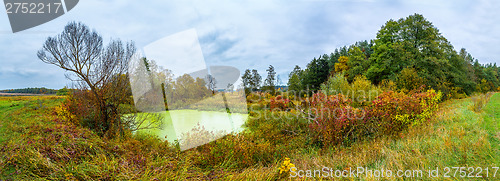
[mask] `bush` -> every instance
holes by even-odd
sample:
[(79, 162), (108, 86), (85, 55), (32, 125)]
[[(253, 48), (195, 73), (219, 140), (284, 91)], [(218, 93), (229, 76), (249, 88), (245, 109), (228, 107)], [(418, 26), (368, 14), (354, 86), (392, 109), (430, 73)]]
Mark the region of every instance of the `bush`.
[(325, 83), (321, 85), (321, 89), (324, 93), (328, 95), (332, 95), (341, 94), (348, 95), (351, 88), (350, 87), (349, 83), (345, 77), (345, 74), (343, 73), (339, 73), (331, 76), (330, 77)]
[(401, 92), (395, 92), (391, 91), (383, 93), (372, 102), (368, 109), (369, 119), (375, 119), (373, 121), (377, 122), (375, 130), (377, 130), (383, 134), (392, 134), (400, 132), (410, 126), (419, 124), (430, 118), (437, 109), (438, 103), (443, 95), (439, 92), (437, 93), (432, 89), (425, 92), (411, 92), (408, 94)]
[(409, 92), (409, 91), (417, 89), (424, 84), (424, 79), (419, 76), (417, 72), (414, 68), (404, 68), (399, 74), (396, 79), (396, 85), (398, 89), (404, 92)]
[(326, 83), (321, 86), (321, 88), (325, 94), (330, 95), (342, 94), (348, 97), (355, 103), (353, 106), (358, 107), (367, 101), (370, 101), (377, 96), (381, 90), (375, 86), (364, 76), (357, 76), (353, 82), (350, 85), (342, 72), (341, 74), (336, 74), (330, 77)]
[(271, 110), (281, 110), (283, 111), (288, 110), (288, 109), (293, 107), (293, 103), (289, 100), (291, 99), (284, 98), (280, 95), (277, 96), (272, 98), (271, 99), (269, 105)]
[(461, 87), (454, 87), (452, 88), (451, 88), (449, 97), (453, 98), (454, 99), (462, 99), (467, 97), (468, 96), (464, 93), (463, 92)]
[(381, 91), (378, 87), (374, 86), (365, 76), (361, 75), (362, 76), (357, 76), (350, 86), (351, 88), (352, 95), (351, 99), (355, 102), (360, 103), (362, 103), (366, 101), (370, 101), (377, 97), (378, 95)]
[(486, 93), (488, 94), (483, 94), (476, 96), (472, 97), (472, 101), (474, 103), (468, 108), (471, 110), (475, 112), (481, 112), (482, 108), (488, 103), (490, 96), (491, 98), (492, 93)]
[(396, 85), (393, 81), (388, 79), (385, 79), (380, 82), (379, 86), (382, 92), (383, 91), (396, 91)]
[(488, 83), (485, 79), (482, 79), (480, 82), (480, 84), (477, 84), (476, 89), (476, 91), (478, 91), (482, 93), (488, 93), (486, 92), (490, 91), (491, 86)]
[[(57, 113), (62, 116), (70, 122), (74, 123), (76, 125), (84, 126), (90, 124), (86, 122), (93, 122), (95, 113), (94, 105), (93, 104), (88, 97), (91, 97), (90, 92), (84, 91), (73, 91), (68, 93), (68, 97), (64, 101), (60, 107), (56, 109)], [(92, 129), (94, 127), (88, 127)]]
[(66, 87), (63, 88), (58, 90), (57, 91), (56, 95), (61, 96), (65, 96), (69, 94), (70, 92), (70, 90)]
[(358, 138), (357, 132), (358, 132), (357, 128), (360, 124), (360, 122), (364, 117), (364, 109), (357, 109), (350, 106), (351, 100), (340, 94), (328, 96), (322, 93), (317, 93), (309, 100), (310, 106), (309, 110), (314, 116), (313, 122), (309, 125), (314, 141), (320, 145), (325, 146), (331, 146), (343, 143), (349, 143)]

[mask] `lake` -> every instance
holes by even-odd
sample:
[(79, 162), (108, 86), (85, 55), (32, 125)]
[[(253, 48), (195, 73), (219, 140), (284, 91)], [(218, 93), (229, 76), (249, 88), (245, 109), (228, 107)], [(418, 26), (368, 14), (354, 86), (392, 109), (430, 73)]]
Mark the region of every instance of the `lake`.
[[(248, 118), (248, 114), (231, 113), (212, 111), (203, 111), (184, 109), (186, 110), (176, 110), (166, 111), (162, 113), (164, 115), (162, 129), (157, 129), (141, 130), (138, 132), (156, 135), (160, 138), (173, 143), (175, 140), (179, 140), (182, 151), (183, 150), (198, 146), (212, 141), (232, 132), (239, 132), (243, 130), (242, 126)], [(186, 139), (186, 135), (191, 134), (190, 139)], [(206, 135), (207, 132), (213, 133), (210, 135)]]

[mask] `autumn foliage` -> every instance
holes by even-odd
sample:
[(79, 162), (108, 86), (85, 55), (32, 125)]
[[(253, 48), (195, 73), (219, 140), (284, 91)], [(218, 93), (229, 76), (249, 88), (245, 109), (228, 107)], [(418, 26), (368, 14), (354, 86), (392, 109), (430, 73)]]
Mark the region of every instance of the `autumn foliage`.
[(350, 104), (352, 101), (341, 94), (328, 96), (322, 93), (317, 93), (309, 100), (310, 106), (310, 110), (315, 118), (309, 126), (312, 132), (314, 139), (320, 143), (329, 146), (339, 144), (354, 139), (357, 127), (364, 116), (364, 110), (351, 107)]
[(316, 142), (326, 146), (352, 142), (359, 139), (372, 135), (378, 136), (383, 135), (392, 135), (403, 131), (409, 127), (423, 123), (431, 117), (437, 109), (438, 103), (442, 96), (441, 92), (436, 92), (431, 89), (425, 92), (417, 91), (408, 93), (389, 91), (383, 93), (377, 97), (367, 107), (355, 108), (351, 107), (352, 101), (340, 94), (337, 95), (327, 96), (321, 93), (314, 94), (309, 100), (311, 113), (314, 118), (309, 126)]
[(280, 95), (279, 95), (275, 97), (270, 98), (270, 103), (269, 103), (271, 111), (272, 110), (286, 110), (294, 106), (290, 99), (284, 97)]

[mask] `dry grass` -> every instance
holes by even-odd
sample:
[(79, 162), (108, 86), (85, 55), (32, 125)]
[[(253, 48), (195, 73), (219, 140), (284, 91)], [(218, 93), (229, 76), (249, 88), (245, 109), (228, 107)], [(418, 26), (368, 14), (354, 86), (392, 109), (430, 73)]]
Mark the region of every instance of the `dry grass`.
[[(493, 142), (488, 136), (488, 130), (483, 129), (483, 114), (475, 113), (467, 109), (468, 105), (472, 104), (470, 99), (465, 99), (461, 100), (452, 100), (441, 104), (441, 109), (429, 123), (418, 127), (412, 127), (408, 131), (397, 136), (379, 138), (374, 140), (356, 143), (350, 147), (343, 147), (325, 151), (313, 150), (311, 152), (299, 153), (292, 156), (292, 162), (296, 165), (298, 169), (307, 170), (312, 170), (321, 169), (326, 166), (335, 170), (346, 170), (355, 169), (358, 167), (364, 167), (365, 169), (390, 170), (394, 173), (398, 170), (414, 170), (418, 169), (423, 171), (423, 178), (418, 178), (418, 180), (431, 180), (426, 174), (429, 169), (449, 167), (462, 166), (487, 167), (498, 166), (499, 156), (494, 155), (499, 152), (499, 147), (492, 147)], [(362, 174), (361, 180), (379, 180), (378, 178), (368, 177)], [(393, 177), (384, 179), (395, 180), (406, 179), (402, 178)], [(496, 132), (496, 137), (500, 140), (499, 135), (500, 132)], [(316, 180), (321, 180), (322, 178), (315, 177)]]
[(489, 93), (477, 95), (478, 96), (473, 96), (471, 99), (473, 103), (469, 108), (470, 109), (476, 112), (481, 112), (482, 108), (487, 104), (490, 98), (493, 94), (494, 93), (490, 92)]
[[(207, 169), (195, 164), (200, 153), (195, 150), (178, 152), (152, 138), (135, 137), (125, 140), (103, 140), (84, 129), (66, 125), (61, 122), (54, 121), (55, 115), (51, 114), (51, 106), (57, 105), (59, 99), (56, 97), (42, 101), (41, 108), (37, 97), (0, 98), (0, 117), (11, 122), (0, 121), (0, 133), (7, 131), (9, 140), (1, 140), (5, 135), (0, 135), (0, 159), (0, 179), (48, 179), (63, 180), (67, 179), (98, 180), (214, 180), (336, 180), (339, 178), (298, 178), (280, 177), (277, 171), (284, 158), (277, 156), (267, 165), (258, 164), (240, 169), (234, 169), (227, 166), (226, 160), (219, 165), (213, 165), (213, 169)], [(500, 132), (497, 121), (500, 117), (496, 111), (500, 102), (500, 94), (495, 94), (480, 113), (471, 111), (468, 107), (475, 103), (470, 99), (450, 100), (441, 104), (440, 109), (429, 122), (412, 127), (398, 135), (388, 136), (357, 142), (349, 146), (340, 146), (321, 149), (313, 146), (300, 146), (301, 140), (284, 142), (272, 146), (290, 149), (285, 155), (291, 158), (291, 162), (300, 170), (313, 170), (328, 167), (335, 170), (348, 171), (360, 167), (376, 170), (423, 170), (423, 178), (378, 178), (361, 174), (359, 178), (344, 178), (351, 180), (399, 180), (403, 179), (422, 180), (433, 180), (426, 176), (428, 169), (451, 167), (484, 167), (500, 166)], [(257, 144), (247, 140), (248, 143), (239, 142), (241, 146)], [(274, 122), (269, 129), (273, 128)]]

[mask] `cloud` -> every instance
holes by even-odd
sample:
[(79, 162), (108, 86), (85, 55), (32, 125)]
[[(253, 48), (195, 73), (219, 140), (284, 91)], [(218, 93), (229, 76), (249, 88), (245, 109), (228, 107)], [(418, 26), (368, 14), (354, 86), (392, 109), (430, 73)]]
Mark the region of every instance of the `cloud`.
[[(271, 63), (285, 84), (288, 74), (296, 64), (303, 68), (314, 58), (325, 53), (329, 54), (336, 48), (363, 40), (373, 39), (380, 28), (387, 20), (403, 18), (415, 13), (422, 14), (437, 27), (444, 36), (458, 49), (464, 47), (482, 63), (499, 62), (500, 53), (495, 49), (500, 42), (500, 18), (498, 11), (500, 3), (492, 0), (468, 1), (447, 1), (414, 0), (410, 1), (370, 0), (349, 1), (345, 0), (263, 1), (226, 1), (222, 0), (192, 1), (123, 1), (115, 0), (111, 1), (90, 0), (82, 1), (71, 11), (58, 19), (18, 34), (9, 33), (10, 29), (6, 14), (0, 15), (0, 49), (5, 50), (0, 52), (0, 63), (9, 67), (17, 67), (29, 70), (38, 68), (44, 70), (51, 65), (44, 65), (36, 56), (36, 52), (41, 46), (46, 37), (58, 34), (69, 21), (81, 21), (100, 32), (107, 42), (111, 37), (135, 41), (137, 46), (141, 48), (159, 39), (188, 29), (196, 28), (204, 58), (208, 66), (224, 65), (238, 67), (242, 73), (246, 68), (257, 69), (264, 76), (265, 70)], [(30, 86), (32, 79), (16, 75), (16, 86)], [(0, 89), (14, 86), (13, 82), (1, 80)], [(56, 79), (60, 88), (69, 82)], [(40, 74), (49, 74), (43, 70)], [(54, 70), (60, 74), (64, 72)], [(9, 72), (2, 72), (3, 76)]]

